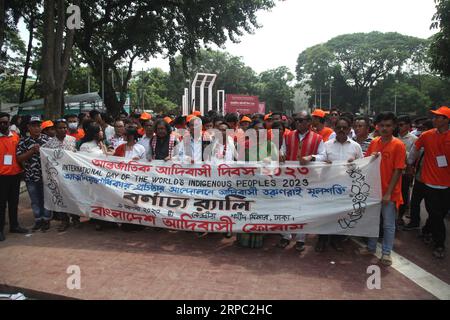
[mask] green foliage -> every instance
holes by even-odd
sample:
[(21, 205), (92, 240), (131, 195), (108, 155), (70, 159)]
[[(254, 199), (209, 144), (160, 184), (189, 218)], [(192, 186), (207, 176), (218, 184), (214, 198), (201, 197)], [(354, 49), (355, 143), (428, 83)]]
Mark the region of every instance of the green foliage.
[(433, 18), (433, 22), (430, 28), (439, 29), (439, 32), (432, 37), (432, 42), (430, 48), (430, 54), (432, 61), (431, 68), (444, 76), (450, 77), (450, 54), (449, 56), (450, 48), (450, 0), (435, 0), (436, 6), (436, 13)]
[(287, 67), (282, 66), (275, 69), (262, 72), (259, 76), (257, 85), (257, 89), (260, 101), (266, 101), (266, 110), (271, 110), (272, 112), (279, 111), (277, 112), (292, 110), (293, 106), (294, 92), (294, 88), (289, 84), (294, 80), (294, 76)]
[[(429, 41), (396, 33), (388, 33), (373, 32), (369, 33), (357, 33), (338, 36), (325, 43), (311, 47), (300, 53), (297, 62), (296, 72), (298, 81), (309, 84), (317, 95), (320, 90), (328, 92), (331, 83), (333, 103), (343, 109), (354, 112), (367, 105), (369, 87), (374, 90), (374, 94), (379, 91), (375, 90), (380, 83), (395, 73), (397, 77), (403, 73), (413, 74), (417, 72), (427, 72), (428, 60), (427, 50), (429, 45)], [(430, 100), (424, 99), (417, 95), (420, 102), (425, 103)], [(409, 96), (413, 96), (408, 87), (404, 87)], [(375, 101), (378, 97), (374, 96)]]
[(150, 109), (155, 112), (168, 113), (175, 111), (177, 105), (168, 99), (169, 95), (168, 82), (169, 84), (169, 74), (158, 68), (154, 68), (147, 71), (139, 72), (137, 76), (133, 78), (130, 84), (130, 89), (132, 100), (132, 105), (141, 108), (143, 104), (143, 109)]
[[(0, 101), (14, 103), (19, 103), (20, 90), (22, 78), (19, 76), (11, 75), (7, 75), (9, 76), (4, 76), (0, 77)], [(40, 98), (39, 94), (36, 91), (34, 85), (34, 81), (26, 81), (26, 89), (28, 93), (29, 99), (36, 99)]]
[[(140, 1), (126, 0), (122, 1), (90, 0), (81, 1), (81, 11), (83, 32), (78, 32), (75, 39), (77, 47), (81, 50), (85, 59), (92, 69), (97, 81), (101, 82), (101, 62), (103, 57), (107, 74), (111, 68), (116, 73), (116, 65), (131, 62), (137, 57), (147, 60), (156, 55), (161, 54), (172, 57), (179, 53), (186, 59), (193, 57), (202, 45), (207, 45), (211, 43), (221, 46), (229, 39), (235, 41), (246, 32), (251, 32), (258, 27), (255, 14), (260, 10), (268, 10), (274, 6), (274, 0), (232, 0), (224, 1), (220, 0), (200, 1), (195, 0), (177, 1), (166, 0), (160, 1)], [(115, 100), (111, 84), (107, 82), (105, 87), (106, 93), (106, 106), (113, 114), (117, 114), (121, 106)], [(120, 90), (122, 94), (126, 91), (127, 77), (124, 85)]]

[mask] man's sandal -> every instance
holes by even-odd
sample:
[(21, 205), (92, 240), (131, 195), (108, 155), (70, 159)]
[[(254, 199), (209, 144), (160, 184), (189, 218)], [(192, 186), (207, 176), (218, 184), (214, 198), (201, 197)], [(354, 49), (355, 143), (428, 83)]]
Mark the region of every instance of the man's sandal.
[(391, 266), (392, 264), (392, 259), (390, 255), (382, 255), (381, 259), (380, 260), (381, 263), (386, 266)]

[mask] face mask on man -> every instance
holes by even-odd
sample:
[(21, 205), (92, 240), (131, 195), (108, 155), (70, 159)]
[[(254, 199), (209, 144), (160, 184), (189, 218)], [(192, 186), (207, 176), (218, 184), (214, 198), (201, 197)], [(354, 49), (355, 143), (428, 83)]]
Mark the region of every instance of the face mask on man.
[(69, 123), (68, 126), (69, 129), (72, 130), (76, 130), (78, 127), (78, 122), (72, 122), (74, 123)]

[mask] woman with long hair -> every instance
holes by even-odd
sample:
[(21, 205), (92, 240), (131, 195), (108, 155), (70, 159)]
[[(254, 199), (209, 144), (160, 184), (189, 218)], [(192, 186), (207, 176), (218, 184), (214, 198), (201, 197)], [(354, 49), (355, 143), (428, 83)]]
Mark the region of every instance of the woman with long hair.
[[(91, 121), (93, 122), (86, 123), (84, 127), (85, 131), (85, 136), (81, 139), (78, 147), (79, 151), (84, 153), (88, 153), (92, 155), (107, 155), (108, 153), (107, 149), (103, 141), (104, 137), (102, 129), (98, 123)], [(95, 225), (95, 229), (98, 231), (102, 230), (104, 226), (108, 225), (112, 225), (114, 223), (110, 223), (96, 219), (90, 219)]]
[(85, 135), (80, 141), (79, 147), (79, 151), (96, 155), (106, 155), (108, 154), (106, 146), (104, 143), (104, 136), (103, 131), (98, 123), (94, 122), (90, 122), (89, 124), (85, 126), (86, 130), (85, 131)]

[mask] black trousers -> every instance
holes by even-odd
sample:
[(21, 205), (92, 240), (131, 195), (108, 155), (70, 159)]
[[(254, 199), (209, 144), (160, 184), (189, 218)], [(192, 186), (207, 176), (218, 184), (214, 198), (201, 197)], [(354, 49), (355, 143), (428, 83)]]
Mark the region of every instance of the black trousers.
[(437, 189), (425, 186), (425, 200), (426, 204), (429, 209), (429, 224), (423, 229), (427, 228), (431, 231), (432, 237), (436, 247), (444, 247), (446, 236), (446, 231), (444, 219), (448, 212), (450, 203), (450, 188), (442, 189)]
[(21, 174), (9, 176), (3, 175), (0, 176), (0, 232), (4, 232), (6, 209), (6, 205), (8, 205), (9, 221), (10, 229), (13, 229), (19, 226), (18, 221), (18, 208), (20, 188)]
[(402, 218), (410, 202), (410, 192), (409, 192), (412, 180), (412, 176), (403, 173), (402, 178), (402, 194), (403, 202), (404, 202), (399, 208), (399, 214), (398, 219)]
[[(424, 198), (425, 200), (425, 197), (426, 185), (416, 179), (413, 187), (410, 205), (410, 212), (411, 222), (412, 224), (416, 224), (420, 226), (421, 216), (420, 218), (421, 203)], [(430, 208), (427, 206), (427, 202), (425, 202), (425, 206), (428, 213), (430, 212)]]

